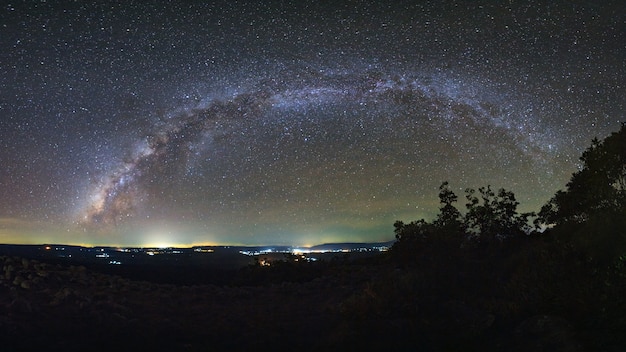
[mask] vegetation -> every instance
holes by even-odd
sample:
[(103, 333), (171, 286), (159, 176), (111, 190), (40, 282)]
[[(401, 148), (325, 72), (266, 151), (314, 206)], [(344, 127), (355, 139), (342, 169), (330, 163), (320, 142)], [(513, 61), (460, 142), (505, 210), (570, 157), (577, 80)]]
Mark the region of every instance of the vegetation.
[[(578, 244), (579, 249), (590, 246), (612, 248), (611, 253), (598, 252), (594, 257), (601, 257), (615, 264), (626, 252), (626, 235), (624, 231), (626, 223), (626, 124), (622, 124), (622, 128), (602, 141), (594, 139), (591, 146), (581, 155), (582, 168), (573, 174), (565, 190), (558, 191), (538, 213), (517, 213), (518, 203), (513, 192), (501, 188), (496, 192), (489, 186), (466, 190), (466, 210), (463, 215), (455, 206), (459, 198), (450, 188), (447, 181), (439, 187), (440, 211), (432, 223), (422, 219), (406, 224), (399, 220), (394, 224), (397, 241), (393, 249), (396, 257), (402, 260), (417, 257), (413, 255), (436, 241), (462, 247), (480, 243), (486, 244), (501, 243), (522, 238), (541, 236), (545, 238), (557, 237), (561, 244)], [(534, 230), (529, 223), (529, 218), (536, 216)]]
[[(353, 297), (347, 310), (362, 320), (364, 316), (372, 318), (401, 319), (412, 322), (412, 334), (424, 334), (420, 342), (429, 341), (438, 349), (484, 350), (485, 340), (502, 338), (520, 349), (549, 350), (624, 350), (626, 339), (617, 331), (626, 331), (626, 301), (622, 298), (626, 288), (626, 125), (622, 124), (621, 129), (602, 140), (594, 139), (581, 158), (581, 169), (573, 174), (565, 189), (558, 192), (537, 214), (516, 212), (518, 204), (513, 193), (504, 189), (494, 190), (489, 186), (465, 190), (466, 205), (463, 213), (455, 207), (458, 197), (445, 181), (439, 188), (440, 212), (432, 222), (423, 219), (406, 223), (398, 220), (394, 225), (397, 240), (392, 249), (390, 258), (399, 269), (371, 283), (367, 291)], [(499, 350), (504, 346), (494, 342), (492, 349)], [(534, 227), (529, 222), (535, 216)]]
[(622, 124), (622, 128), (602, 141), (594, 139), (591, 146), (581, 155), (582, 168), (573, 174), (564, 191), (560, 191), (541, 209), (536, 223), (542, 226), (551, 228), (547, 231), (566, 245), (573, 245), (585, 255), (586, 259), (600, 265), (620, 265), (626, 252), (626, 124)]

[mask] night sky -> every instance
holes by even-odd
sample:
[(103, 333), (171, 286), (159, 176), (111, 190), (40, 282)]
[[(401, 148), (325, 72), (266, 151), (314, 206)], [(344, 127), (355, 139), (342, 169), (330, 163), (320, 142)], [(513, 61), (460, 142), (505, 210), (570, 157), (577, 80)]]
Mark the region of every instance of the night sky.
[(576, 171), (579, 157), (593, 137), (604, 138), (626, 121), (626, 4), (622, 1), (295, 1), (151, 2), (15, 1), (0, 7), (0, 242), (105, 245), (279, 244), (308, 245), (330, 242), (392, 240), (394, 220), (433, 219), (438, 207), (438, 185), (447, 180), (460, 197), (459, 208), (464, 209), (464, 188), (490, 185), (515, 192), (522, 211), (537, 211)]

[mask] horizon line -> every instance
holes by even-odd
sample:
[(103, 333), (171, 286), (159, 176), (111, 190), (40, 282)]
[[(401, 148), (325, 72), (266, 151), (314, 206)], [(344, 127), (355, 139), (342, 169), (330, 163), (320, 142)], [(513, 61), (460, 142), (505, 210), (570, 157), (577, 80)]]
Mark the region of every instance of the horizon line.
[(12, 245), (21, 246), (71, 246), (89, 248), (103, 247), (116, 248), (178, 248), (180, 249), (202, 247), (280, 247), (303, 248), (310, 248), (318, 246), (327, 245), (356, 244), (381, 244), (393, 242), (397, 240), (395, 239), (384, 241), (362, 242), (355, 241), (339, 242), (329, 242), (310, 245), (274, 244), (259, 244), (225, 243), (221, 244), (211, 243), (174, 244), (156, 244), (134, 245), (102, 244), (70, 243), (57, 243), (53, 242), (39, 243), (0, 243), (0, 246), (8, 246)]

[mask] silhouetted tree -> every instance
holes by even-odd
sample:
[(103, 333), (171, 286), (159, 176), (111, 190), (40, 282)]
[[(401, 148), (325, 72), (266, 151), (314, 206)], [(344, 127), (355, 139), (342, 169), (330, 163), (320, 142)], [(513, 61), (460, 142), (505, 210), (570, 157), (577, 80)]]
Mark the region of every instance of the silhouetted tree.
[(441, 184), (439, 188), (440, 210), (433, 224), (440, 229), (459, 230), (462, 228), (462, 216), (460, 212), (453, 204), (458, 201), (458, 196), (451, 190), (447, 181)]
[(593, 214), (604, 213), (622, 213), (626, 205), (626, 124), (622, 124), (621, 129), (613, 133), (602, 141), (593, 138), (591, 146), (582, 154), (580, 159), (583, 164), (581, 169), (573, 174), (564, 191), (558, 191), (550, 201), (542, 207), (537, 221), (537, 225), (551, 225), (569, 222), (581, 223), (587, 221)]
[(459, 198), (450, 188), (448, 182), (443, 182), (439, 188), (440, 210), (432, 224), (423, 219), (407, 223), (400, 221), (394, 223), (396, 242), (391, 250), (402, 260), (405, 261), (414, 259), (423, 249), (428, 248), (437, 253), (450, 252), (460, 248), (465, 240), (478, 240), (485, 243), (491, 242), (495, 239), (501, 240), (530, 232), (531, 227), (527, 218), (533, 213), (517, 214), (517, 204), (514, 193), (501, 188), (496, 195), (489, 186), (478, 188), (479, 196), (476, 195), (476, 191), (472, 189), (466, 189), (467, 207), (468, 211), (464, 216), (454, 205)]
[(454, 205), (458, 198), (454, 192), (449, 187), (448, 182), (443, 182), (439, 188), (440, 211), (433, 223), (430, 223), (423, 219), (406, 224), (401, 221), (394, 222), (394, 230), (397, 241), (395, 247), (396, 251), (409, 250), (414, 251), (419, 248), (424, 247), (433, 240), (437, 240), (450, 239), (462, 233), (462, 215)]
[(393, 247), (397, 251), (401, 251), (408, 250), (406, 251), (414, 250), (419, 247), (424, 245), (431, 238), (432, 230), (432, 225), (423, 219), (413, 221), (407, 224), (401, 221), (396, 221), (394, 224), (394, 229), (396, 240), (397, 240)]
[(626, 257), (626, 124), (622, 124), (621, 129), (613, 133), (603, 140), (593, 139), (591, 145), (581, 156), (582, 168), (573, 174), (565, 189), (557, 192), (541, 210), (535, 224), (539, 226), (554, 226), (549, 232), (561, 241), (569, 241), (577, 251), (584, 254), (587, 260), (602, 266), (613, 265)]
[(468, 236), (484, 241), (489, 241), (495, 239), (501, 240), (505, 238), (528, 233), (531, 229), (527, 218), (533, 214), (529, 213), (517, 214), (517, 207), (520, 203), (516, 200), (513, 192), (500, 189), (497, 194), (489, 186), (479, 188), (477, 197), (475, 189), (466, 189), (466, 197), (468, 201), (466, 205), (468, 211), (464, 218), (465, 229)]

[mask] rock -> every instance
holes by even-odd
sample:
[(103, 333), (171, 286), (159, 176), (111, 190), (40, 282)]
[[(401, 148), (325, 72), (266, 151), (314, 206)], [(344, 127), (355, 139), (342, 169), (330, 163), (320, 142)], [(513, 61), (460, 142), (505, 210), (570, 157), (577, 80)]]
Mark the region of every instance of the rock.
[(18, 275), (18, 276), (15, 277), (13, 281), (13, 285), (18, 286), (22, 285), (21, 284), (24, 280), (24, 278)]
[(23, 289), (30, 289), (31, 287), (31, 282), (26, 280), (24, 281), (22, 281), (20, 285)]
[(6, 280), (10, 280), (12, 278), (12, 274), (14, 270), (14, 266), (10, 264), (5, 264), (4, 269), (5, 274), (5, 278)]
[(28, 259), (24, 258), (22, 258), (21, 262), (24, 269), (28, 269), (30, 265), (30, 263)]
[(56, 297), (63, 299), (64, 299), (72, 295), (72, 291), (70, 288), (66, 287), (63, 287), (65, 288), (59, 290), (55, 296)]
[(58, 305), (72, 295), (72, 291), (69, 287), (64, 287), (55, 293), (51, 302), (49, 303), (52, 305)]

